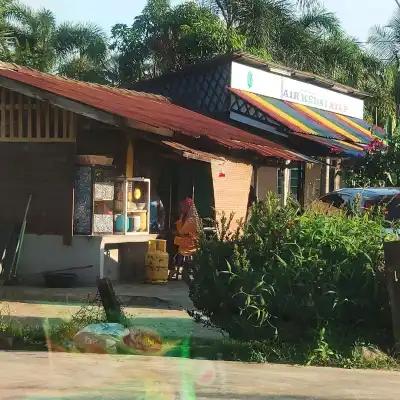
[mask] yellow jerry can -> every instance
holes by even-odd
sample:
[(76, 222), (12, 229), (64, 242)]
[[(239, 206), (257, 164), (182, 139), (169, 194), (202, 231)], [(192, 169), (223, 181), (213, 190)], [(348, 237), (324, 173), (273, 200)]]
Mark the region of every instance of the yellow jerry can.
[(162, 240), (153, 240), (148, 242), (148, 251), (145, 256), (146, 276), (146, 282), (152, 284), (164, 284), (168, 282), (168, 274), (169, 256), (166, 251), (166, 242)]

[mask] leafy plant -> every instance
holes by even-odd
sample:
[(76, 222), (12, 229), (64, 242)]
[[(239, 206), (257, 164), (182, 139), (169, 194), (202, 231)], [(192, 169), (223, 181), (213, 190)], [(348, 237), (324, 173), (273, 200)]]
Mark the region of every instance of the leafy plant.
[(285, 341), (309, 341), (322, 323), (329, 323), (329, 327), (352, 327), (356, 329), (390, 327), (390, 316), (387, 295), (379, 273), (383, 263), (383, 217), (369, 212), (350, 214), (343, 211), (339, 213), (321, 212), (311, 209), (300, 215), (298, 206), (293, 201), (286, 207), (281, 207), (279, 198), (270, 193), (265, 200), (255, 204), (248, 221), (243, 225), (242, 232), (229, 237), (202, 238), (194, 261), (195, 267), (194, 280), (190, 288), (190, 296), (199, 313), (198, 317), (219, 328), (235, 339), (262, 340), (278, 338)]

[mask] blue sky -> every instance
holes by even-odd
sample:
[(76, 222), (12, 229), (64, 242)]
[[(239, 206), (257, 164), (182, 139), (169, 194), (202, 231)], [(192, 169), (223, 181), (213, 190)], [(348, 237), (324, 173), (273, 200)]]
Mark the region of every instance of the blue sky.
[[(21, 0), (25, 3), (35, 7), (44, 7), (52, 9), (55, 13), (59, 21), (63, 20), (74, 21), (91, 21), (96, 23), (108, 31), (114, 24), (118, 22), (130, 24), (136, 15), (140, 13), (147, 0), (114, 0), (110, 2), (95, 0)], [(385, 24), (392, 15), (396, 7), (394, 0), (324, 0), (325, 4), (328, 9), (337, 13), (348, 33), (363, 40), (367, 38), (370, 27), (376, 24)], [(171, 4), (177, 4), (183, 0), (172, 0)]]

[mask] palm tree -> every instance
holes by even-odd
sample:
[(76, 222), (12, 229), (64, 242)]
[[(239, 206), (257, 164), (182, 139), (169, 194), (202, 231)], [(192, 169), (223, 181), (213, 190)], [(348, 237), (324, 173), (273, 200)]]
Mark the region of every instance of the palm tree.
[(21, 3), (9, 1), (6, 6), (4, 12), (5, 23), (15, 39), (14, 54), (14, 61), (19, 64), (26, 65), (44, 71), (51, 71), (55, 58), (54, 41), (54, 33), (56, 29), (56, 23), (54, 14), (49, 10), (44, 8), (36, 10)]
[(393, 62), (400, 66), (400, 8), (386, 26), (377, 26), (373, 27), (368, 41), (372, 52), (383, 61), (389, 64)]
[(7, 7), (11, 0), (0, 0), (0, 61), (11, 61), (11, 53), (10, 49), (12, 48), (15, 43), (15, 39), (12, 35), (5, 21), (5, 11)]
[(4, 12), (5, 24), (15, 38), (15, 44), (12, 49), (14, 62), (47, 72), (55, 72), (71, 78), (101, 82), (105, 82), (105, 70), (108, 54), (108, 44), (106, 35), (99, 27), (93, 24), (67, 23), (57, 25), (53, 12), (44, 8), (37, 10), (18, 2), (8, 0)]
[(384, 69), (381, 75), (384, 79), (377, 79), (377, 83), (374, 87), (381, 104), (380, 108), (386, 111), (386, 116), (396, 118), (400, 117), (396, 113), (396, 103), (399, 103), (400, 91), (399, 83), (400, 57), (400, 6), (396, 13), (389, 21), (387, 25), (383, 26), (376, 26), (371, 30), (371, 34), (368, 40), (372, 54), (379, 58), (384, 65)]
[(103, 30), (94, 24), (67, 23), (63, 23), (55, 29), (53, 40), (56, 57), (55, 68), (56, 72), (61, 75), (80, 80), (101, 83), (106, 83), (106, 66), (108, 59), (108, 40), (106, 35)]

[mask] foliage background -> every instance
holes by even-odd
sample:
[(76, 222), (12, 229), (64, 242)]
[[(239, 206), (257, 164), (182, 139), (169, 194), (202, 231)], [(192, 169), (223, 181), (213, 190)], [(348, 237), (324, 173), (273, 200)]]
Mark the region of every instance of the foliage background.
[(91, 23), (56, 22), (54, 13), (47, 9), (35, 9), (17, 0), (0, 0), (0, 59), (82, 80), (117, 85), (127, 85), (144, 78), (153, 77), (220, 54), (237, 50), (244, 50), (265, 59), (330, 78), (342, 83), (370, 92), (374, 96), (366, 103), (366, 118), (383, 125), (387, 122), (388, 118), (395, 119), (396, 76), (399, 66), (398, 48), (400, 33), (400, 11), (385, 27), (375, 27), (369, 45), (362, 44), (345, 33), (336, 15), (325, 9), (318, 0), (205, 0), (189, 1), (177, 6), (171, 6), (169, 0), (149, 0), (141, 14), (134, 18), (131, 25), (116, 23), (109, 35), (99, 27)]

